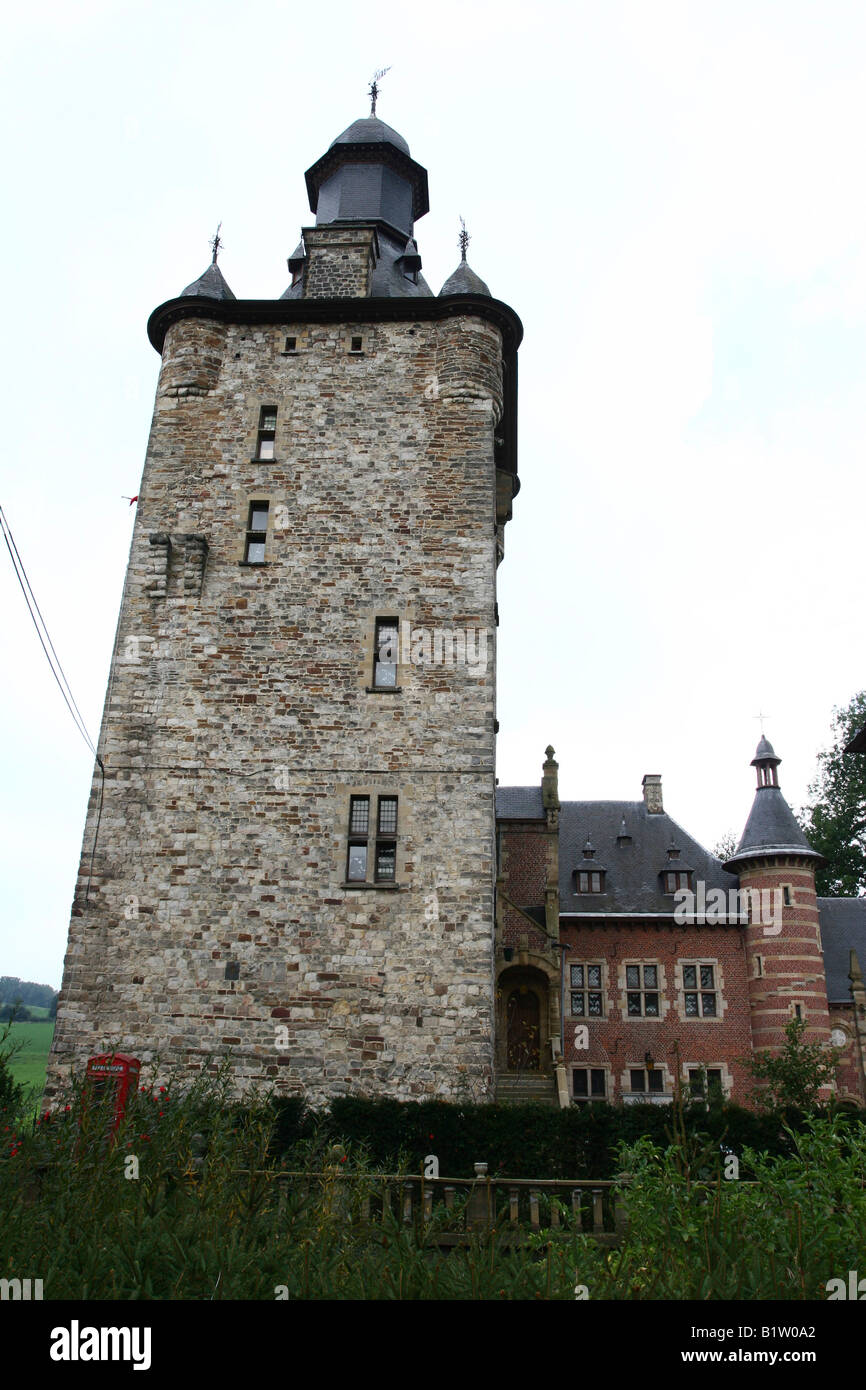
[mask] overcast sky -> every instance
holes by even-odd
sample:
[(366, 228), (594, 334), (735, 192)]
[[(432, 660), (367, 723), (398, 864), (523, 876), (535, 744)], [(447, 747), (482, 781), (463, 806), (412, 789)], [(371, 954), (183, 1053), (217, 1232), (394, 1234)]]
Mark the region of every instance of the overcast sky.
[[(390, 64), (378, 107), (429, 172), (431, 211), (416, 227), (424, 274), (435, 293), (456, 265), (460, 214), (471, 232), (469, 263), (525, 323), (520, 359), (520, 490), (500, 572), (498, 776), (503, 784), (537, 782), (547, 743), (555, 746), (564, 798), (638, 799), (644, 772), (662, 773), (666, 809), (705, 845), (743, 827), (752, 799), (759, 710), (782, 762), (781, 786), (794, 807), (803, 803), (834, 708), (866, 685), (862, 637), (866, 327), (866, 189), (861, 151), (866, 120), (866, 8), (860, 3), (674, 2), (480, 3), (283, 5), (264, 0), (129, 4), (52, 0), (6, 16), (1, 90), (6, 206), (0, 229), (6, 329), (2, 341), (5, 452), (1, 500), (81, 710), (97, 736), (133, 520), (125, 495), (138, 493), (159, 362), (144, 333), (148, 314), (205, 270), (215, 224), (223, 222), (221, 268), (238, 298), (279, 297), (289, 281), (285, 262), (310, 218), (302, 173), (367, 106), (366, 86), (375, 69)], [(0, 578), (5, 637), (1, 972), (59, 984), (93, 761), (55, 689), (3, 550)]]

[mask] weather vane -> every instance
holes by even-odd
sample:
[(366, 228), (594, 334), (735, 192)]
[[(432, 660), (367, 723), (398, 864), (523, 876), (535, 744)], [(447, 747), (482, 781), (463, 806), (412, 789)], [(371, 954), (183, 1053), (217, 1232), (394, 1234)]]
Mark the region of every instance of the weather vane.
[(219, 251), (222, 245), (222, 242), (220, 237), (221, 221), (218, 225), (216, 233), (209, 243), (212, 249), (212, 263), (216, 265)]
[(461, 253), (461, 259), (464, 263), (467, 258), (467, 250), (470, 239), (470, 236), (466, 229), (465, 221), (461, 215), (460, 220), (461, 230), (459, 234), (458, 241)]
[(764, 720), (770, 717), (763, 713), (759, 712), (759, 714), (753, 717), (760, 721), (761, 731), (762, 737), (764, 734)]
[(390, 70), (390, 66), (376, 72), (369, 86), (369, 92), (371, 100), (371, 117), (376, 116), (376, 104), (379, 91), (379, 82)]

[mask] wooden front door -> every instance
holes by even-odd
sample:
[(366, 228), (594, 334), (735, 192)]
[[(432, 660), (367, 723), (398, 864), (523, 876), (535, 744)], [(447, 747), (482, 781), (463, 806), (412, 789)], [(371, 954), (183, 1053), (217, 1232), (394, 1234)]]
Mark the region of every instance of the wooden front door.
[(538, 996), (525, 985), (513, 989), (507, 1001), (507, 1066), (509, 1071), (537, 1071), (540, 1067), (540, 1011)]

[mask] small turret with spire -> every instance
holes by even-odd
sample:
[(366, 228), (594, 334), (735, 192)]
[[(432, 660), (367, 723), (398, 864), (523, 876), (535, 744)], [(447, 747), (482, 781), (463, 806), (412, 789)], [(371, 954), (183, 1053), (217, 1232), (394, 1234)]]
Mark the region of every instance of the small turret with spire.
[(461, 260), (455, 272), (448, 278), (440, 291), (440, 297), (461, 294), (471, 294), (492, 297), (488, 286), (470, 267), (467, 260), (468, 245), (471, 238), (461, 215), (458, 243), (461, 254)]
[(779, 788), (778, 767), (781, 761), (763, 732), (750, 765), (756, 768), (757, 782), (752, 808), (737, 849), (723, 867), (739, 875), (740, 902), (748, 908), (745, 936), (753, 1048), (779, 1051), (785, 1043), (784, 1028), (793, 1017), (806, 1021), (808, 1042), (829, 1042), (829, 1011), (814, 872), (824, 859), (811, 847)]

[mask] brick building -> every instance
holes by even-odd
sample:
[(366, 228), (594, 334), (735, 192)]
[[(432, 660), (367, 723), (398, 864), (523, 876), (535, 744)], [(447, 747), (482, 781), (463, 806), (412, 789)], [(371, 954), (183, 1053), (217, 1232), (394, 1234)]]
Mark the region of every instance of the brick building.
[(641, 801), (559, 802), (557, 764), (549, 747), (539, 787), (497, 788), (498, 864), (496, 943), (497, 989), (497, 1091), (500, 1097), (572, 1100), (670, 1101), (679, 1083), (702, 1095), (710, 1088), (743, 1103), (752, 1085), (742, 1061), (757, 1049), (778, 1049), (791, 1016), (807, 1021), (806, 1039), (839, 1047), (836, 1093), (855, 1105), (866, 1102), (866, 993), (859, 962), (866, 957), (866, 900), (816, 898), (815, 869), (820, 859), (807, 842), (779, 788), (779, 758), (763, 736), (753, 761), (758, 780), (754, 803), (735, 854), (723, 864), (697, 843), (664, 809), (660, 776), (646, 775)]

